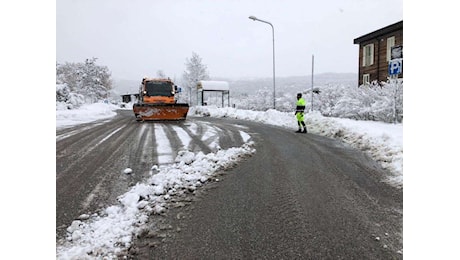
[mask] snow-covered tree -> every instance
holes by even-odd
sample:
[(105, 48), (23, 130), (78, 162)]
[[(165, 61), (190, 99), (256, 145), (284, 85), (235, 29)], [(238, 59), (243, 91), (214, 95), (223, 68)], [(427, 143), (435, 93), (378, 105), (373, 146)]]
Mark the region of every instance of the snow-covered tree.
[(112, 86), (111, 74), (109, 70), (106, 66), (101, 66), (96, 64), (97, 58), (93, 58), (89, 59), (86, 59), (84, 63), (71, 63), (67, 62), (63, 64), (56, 64), (56, 102), (63, 102), (73, 105), (67, 107), (73, 107), (81, 105), (81, 99), (86, 100), (82, 103), (93, 103), (99, 100), (106, 99)]
[(342, 89), (340, 97), (337, 100), (336, 104), (331, 104), (329, 116), (348, 118), (362, 120), (368, 120), (389, 122), (393, 122), (395, 119), (400, 122), (402, 118), (403, 108), (402, 102), (403, 98), (402, 93), (402, 82), (395, 83), (391, 82), (382, 82), (378, 84), (363, 85), (357, 88), (346, 89)]
[(112, 83), (110, 79), (110, 72), (106, 66), (102, 66), (96, 65), (97, 58), (90, 59), (86, 59), (81, 72), (81, 86), (80, 86), (84, 96), (88, 98), (91, 103), (97, 102), (99, 100), (107, 98), (108, 92), (111, 89)]
[(189, 91), (188, 95), (190, 105), (193, 105), (193, 103), (196, 99), (192, 97), (196, 97), (196, 85), (198, 81), (202, 80), (206, 80), (210, 79), (209, 74), (207, 70), (207, 66), (202, 63), (202, 59), (199, 55), (192, 51), (192, 58), (187, 58), (185, 64), (186, 68), (183, 74), (183, 84)]
[(81, 105), (85, 103), (85, 99), (83, 95), (73, 92), (70, 91), (70, 89), (66, 83), (62, 84), (56, 84), (56, 109), (60, 110), (67, 109), (72, 109)]
[(156, 72), (156, 76), (159, 78), (166, 78), (166, 74), (161, 70), (159, 70)]
[(252, 107), (255, 107), (263, 111), (274, 108), (273, 107), (273, 98), (272, 91), (269, 86), (268, 86), (261, 89), (258, 89), (256, 93), (256, 97), (253, 101)]
[[(325, 116), (365, 120), (381, 121), (390, 123), (396, 121), (401, 123), (403, 114), (403, 80), (383, 82), (368, 85), (364, 85), (357, 87), (355, 82), (346, 82), (341, 79), (319, 86), (315, 86), (313, 93), (313, 107), (314, 111), (318, 111)], [(231, 91), (231, 101), (237, 108), (263, 111), (272, 107), (272, 92), (263, 79), (249, 81), (235, 81), (230, 84), (238, 88)], [(311, 85), (307, 89), (304, 85), (301, 80), (297, 81), (293, 78), (294, 84), (286, 79), (284, 84), (282, 83), (278, 85), (276, 104), (276, 109), (285, 112), (295, 111), (296, 93), (303, 92), (303, 96), (307, 103), (306, 107), (306, 111), (311, 110)], [(249, 94), (248, 91), (254, 91)]]

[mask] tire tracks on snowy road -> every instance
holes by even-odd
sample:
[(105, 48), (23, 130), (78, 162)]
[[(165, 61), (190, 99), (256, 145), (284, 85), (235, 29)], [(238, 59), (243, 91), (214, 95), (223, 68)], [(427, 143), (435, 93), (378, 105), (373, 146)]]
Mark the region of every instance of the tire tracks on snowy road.
[[(85, 214), (96, 213), (106, 207), (116, 203), (117, 197), (127, 192), (129, 188), (150, 176), (150, 169), (155, 165), (168, 164), (173, 162), (179, 151), (186, 149), (195, 152), (201, 151), (207, 153), (221, 148), (225, 149), (243, 144), (244, 140), (237, 126), (226, 126), (224, 130), (222, 126), (211, 124), (190, 118), (182, 122), (137, 122), (131, 110), (119, 110), (117, 116), (110, 120), (103, 120), (60, 129), (56, 129), (56, 237), (57, 241), (65, 238), (67, 227), (71, 225), (72, 221)], [(126, 168), (133, 169), (131, 174), (123, 173)]]
[(402, 259), (402, 190), (389, 185), (382, 180), (386, 174), (380, 166), (362, 152), (329, 138), (310, 134), (297, 134), (282, 128), (252, 122), (229, 119), (201, 118), (209, 124), (243, 125), (255, 143), (255, 154), (224, 174), (218, 183), (210, 184), (192, 196), (192, 202), (187, 206), (172, 208), (162, 216), (150, 216), (151, 230), (136, 240), (129, 252), (128, 259)]

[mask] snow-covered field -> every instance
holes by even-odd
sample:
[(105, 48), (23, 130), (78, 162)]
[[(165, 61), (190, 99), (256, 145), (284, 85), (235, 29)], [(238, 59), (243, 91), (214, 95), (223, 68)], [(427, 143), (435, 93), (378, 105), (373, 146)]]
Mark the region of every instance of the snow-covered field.
[[(186, 151), (180, 151), (173, 164), (165, 165), (152, 165), (150, 178), (142, 183), (138, 183), (127, 192), (118, 198), (119, 203), (105, 209), (102, 214), (82, 215), (69, 226), (67, 230), (69, 234), (64, 244), (57, 246), (57, 259), (82, 259), (98, 257), (115, 258), (117, 253), (129, 247), (132, 240), (132, 234), (136, 234), (142, 231), (142, 224), (146, 222), (149, 214), (163, 212), (171, 197), (198, 188), (205, 183), (211, 181), (218, 181), (217, 172), (238, 163), (241, 158), (248, 156), (254, 152), (253, 143), (249, 134), (241, 130), (241, 134), (246, 143), (242, 146), (205, 154)], [(305, 116), (309, 133), (322, 135), (340, 139), (352, 146), (365, 151), (388, 170), (388, 176), (383, 176), (389, 183), (398, 187), (402, 187), (403, 181), (402, 167), (403, 159), (402, 124), (391, 124), (324, 117), (317, 113), (310, 113)], [(267, 124), (275, 125), (294, 130), (297, 128), (294, 114), (270, 110), (263, 112), (206, 106), (208, 107), (192, 107), (189, 112), (189, 116), (201, 116), (224, 117), (255, 121)], [(85, 106), (77, 110), (56, 110), (56, 127), (60, 128), (100, 119), (113, 117), (116, 113), (117, 106), (99, 103)], [(132, 174), (131, 169), (126, 169), (123, 174)]]

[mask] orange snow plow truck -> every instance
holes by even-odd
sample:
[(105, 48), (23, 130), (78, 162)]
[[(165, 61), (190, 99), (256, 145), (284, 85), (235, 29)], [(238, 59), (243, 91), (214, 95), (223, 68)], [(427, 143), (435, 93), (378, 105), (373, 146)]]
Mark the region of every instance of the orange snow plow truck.
[(143, 78), (140, 88), (139, 98), (138, 102), (133, 105), (133, 111), (137, 121), (154, 121), (177, 120), (185, 120), (190, 106), (186, 103), (177, 103), (176, 94), (178, 90), (176, 85), (169, 79), (151, 78)]

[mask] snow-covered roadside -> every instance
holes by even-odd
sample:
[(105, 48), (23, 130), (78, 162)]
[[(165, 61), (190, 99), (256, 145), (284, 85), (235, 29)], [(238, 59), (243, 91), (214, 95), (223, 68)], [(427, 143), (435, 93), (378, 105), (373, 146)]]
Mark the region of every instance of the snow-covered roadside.
[[(346, 143), (355, 148), (362, 150), (367, 153), (385, 169), (389, 170), (390, 176), (383, 176), (389, 183), (397, 187), (403, 187), (403, 124), (392, 124), (370, 121), (359, 121), (347, 119), (323, 117), (319, 112), (314, 111), (306, 114), (306, 120), (308, 131), (312, 133), (338, 139)], [(297, 129), (295, 118), (293, 113), (282, 112), (272, 109), (265, 111), (256, 111), (244, 110), (227, 107), (223, 108), (219, 108), (211, 106), (203, 106), (199, 107), (192, 107), (189, 112), (189, 115), (207, 116), (216, 117), (224, 117), (254, 121), (283, 127), (294, 130)]]
[(76, 125), (79, 124), (91, 122), (96, 120), (114, 117), (117, 113), (116, 112), (117, 109), (121, 109), (117, 106), (112, 104), (102, 103), (94, 103), (92, 104), (87, 104), (82, 106), (78, 109), (73, 109), (69, 110), (64, 108), (58, 108), (56, 111), (56, 127), (58, 128)]

